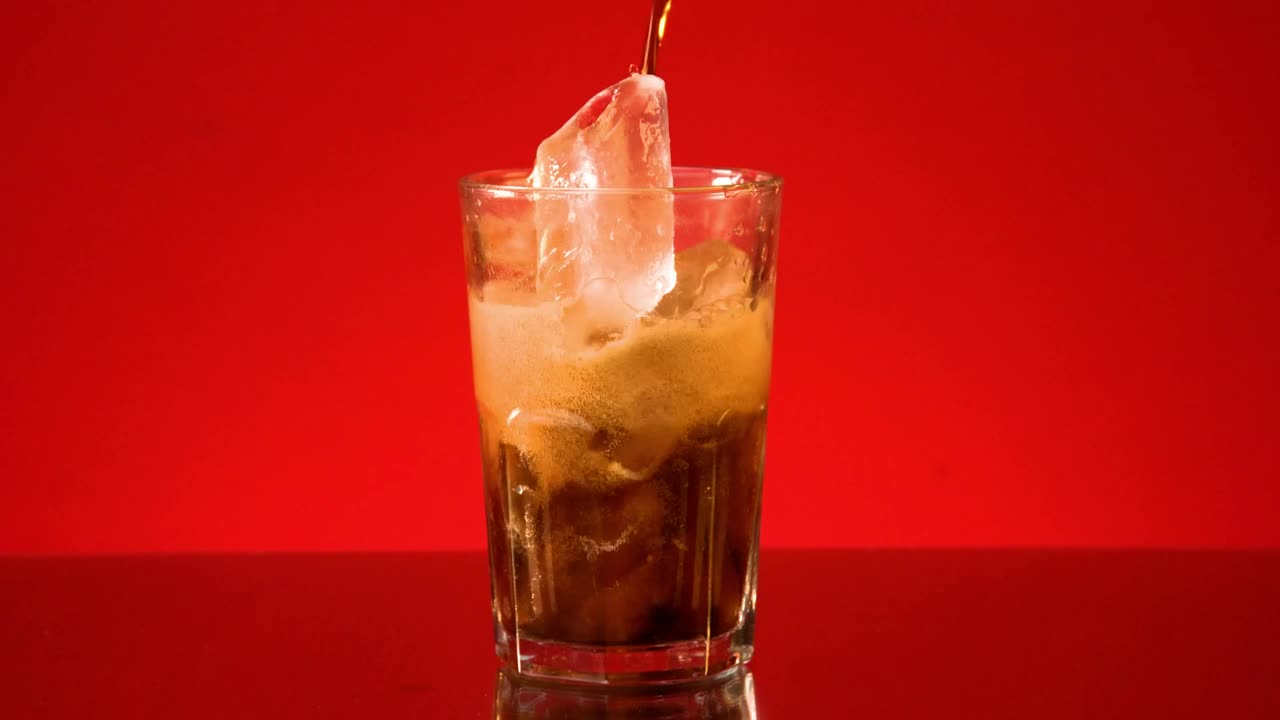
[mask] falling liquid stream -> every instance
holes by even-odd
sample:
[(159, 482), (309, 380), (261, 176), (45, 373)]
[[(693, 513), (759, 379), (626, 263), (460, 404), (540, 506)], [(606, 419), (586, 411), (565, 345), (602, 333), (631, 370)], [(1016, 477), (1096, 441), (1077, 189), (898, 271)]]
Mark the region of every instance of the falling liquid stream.
[(672, 0), (653, 0), (649, 27), (643, 59), (639, 72), (645, 74), (656, 74), (658, 51), (664, 35), (668, 17), (671, 7)]

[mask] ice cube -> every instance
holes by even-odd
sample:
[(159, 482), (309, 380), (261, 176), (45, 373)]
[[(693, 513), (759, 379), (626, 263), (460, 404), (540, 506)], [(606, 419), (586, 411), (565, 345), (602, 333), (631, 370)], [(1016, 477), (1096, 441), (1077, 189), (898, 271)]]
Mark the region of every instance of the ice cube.
[(536, 272), (537, 247), (532, 212), (508, 212), (501, 213), (486, 213), (479, 216), (477, 227), (480, 256), (488, 278), (507, 279), (532, 279)]
[(509, 415), (503, 435), (505, 441), (515, 447), (535, 478), (538, 486), (552, 493), (569, 481), (584, 481), (598, 476), (607, 461), (593, 450), (593, 440), (597, 432), (596, 428), (579, 415), (566, 410), (554, 409), (526, 410), (516, 409)]
[(678, 438), (671, 428), (660, 425), (647, 426), (615, 431), (611, 435), (611, 443), (606, 452), (611, 461), (609, 467), (615, 477), (642, 479), (648, 477), (666, 461)]
[(625, 336), (633, 325), (636, 317), (635, 310), (622, 300), (616, 280), (609, 278), (598, 278), (585, 283), (579, 290), (576, 300), (566, 305), (562, 318), (566, 331), (566, 338), (570, 350), (577, 351), (589, 348), (598, 348)]
[(573, 609), (559, 616), (567, 635), (576, 642), (636, 642), (649, 627), (655, 606), (670, 599), (675, 579), (663, 553), (664, 522), (668, 515), (662, 489), (655, 483), (640, 482), (609, 489), (569, 487), (552, 501), (551, 527), (557, 528), (556, 600), (560, 608)]
[(653, 554), (645, 557), (644, 561), (632, 572), (612, 584), (598, 584), (595, 590), (585, 598), (575, 614), (565, 619), (565, 627), (570, 637), (578, 642), (597, 644), (633, 644), (642, 642), (647, 634), (652, 632), (656, 613), (670, 602), (669, 588), (673, 583), (670, 570), (659, 555)]
[(674, 289), (662, 299), (656, 309), (658, 314), (668, 317), (677, 317), (734, 297), (745, 297), (749, 289), (750, 271), (750, 259), (744, 251), (722, 239), (711, 239), (677, 253), (674, 262), (677, 278)]
[[(623, 303), (633, 317), (651, 311), (675, 283), (673, 239), (673, 199), (671, 193), (601, 193), (583, 194), (550, 192), (536, 199), (535, 221), (539, 247), (537, 274), (538, 293), (544, 298), (593, 306)], [(616, 189), (669, 188), (672, 183), (666, 95), (664, 81), (653, 75), (634, 74), (593, 97), (561, 129), (540, 144), (530, 183), (534, 188), (593, 188)], [(589, 309), (579, 313), (582, 324), (616, 324), (616, 308), (608, 308), (605, 320)], [(601, 280), (608, 281), (615, 299), (584, 297), (583, 289)], [(593, 334), (598, 328), (586, 327), (583, 336)]]

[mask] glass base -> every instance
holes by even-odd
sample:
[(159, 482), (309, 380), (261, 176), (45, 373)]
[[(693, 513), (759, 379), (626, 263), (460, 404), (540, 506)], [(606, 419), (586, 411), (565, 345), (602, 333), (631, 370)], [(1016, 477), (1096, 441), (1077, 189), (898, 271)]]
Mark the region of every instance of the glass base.
[(523, 676), (572, 683), (623, 685), (645, 685), (682, 683), (713, 678), (732, 671), (750, 660), (752, 645), (739, 642), (742, 632), (730, 632), (707, 640), (694, 640), (650, 645), (602, 646), (557, 642), (522, 636), (516, 639), (500, 631), (496, 648), (498, 655), (508, 667)]
[(704, 681), (653, 686), (605, 685), (549, 681), (517, 674), (506, 668), (497, 672), (493, 718), (509, 719), (612, 718), (700, 718), (706, 720), (757, 720), (753, 679), (746, 667), (736, 667)]

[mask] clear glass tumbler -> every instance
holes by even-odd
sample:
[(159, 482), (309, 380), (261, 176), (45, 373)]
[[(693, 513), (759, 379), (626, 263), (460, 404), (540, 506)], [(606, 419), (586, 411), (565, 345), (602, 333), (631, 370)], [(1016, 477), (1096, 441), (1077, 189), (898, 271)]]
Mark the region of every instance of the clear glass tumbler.
[[(779, 177), (756, 171), (676, 167), (670, 189), (548, 189), (527, 187), (528, 170), (479, 172), (460, 181), (475, 387), (480, 419), (496, 651), (508, 666), (522, 675), (611, 684), (671, 682), (715, 675), (747, 661), (752, 656), (758, 547), (781, 189)], [(573, 278), (572, 293), (545, 273), (550, 246), (562, 253), (577, 221), (610, 228), (611, 212), (625, 225), (668, 205), (673, 219), (675, 286), (648, 310), (619, 305), (610, 278)], [(621, 243), (648, 231), (632, 227), (615, 232)]]

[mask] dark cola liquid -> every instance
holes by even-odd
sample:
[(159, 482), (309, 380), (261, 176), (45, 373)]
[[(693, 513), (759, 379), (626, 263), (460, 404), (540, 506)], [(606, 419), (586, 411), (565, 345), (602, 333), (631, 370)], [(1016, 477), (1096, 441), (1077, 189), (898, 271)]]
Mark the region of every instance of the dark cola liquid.
[[(482, 416), (487, 519), (494, 605), (500, 636), (592, 645), (643, 645), (709, 639), (740, 629), (753, 611), (756, 536), (758, 532), (766, 411), (726, 414), (718, 422), (686, 431), (668, 454), (637, 480), (603, 483), (587, 478), (539, 478), (519, 450), (501, 441), (502, 420)], [(607, 454), (612, 443), (601, 436), (598, 451)]]

